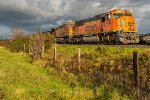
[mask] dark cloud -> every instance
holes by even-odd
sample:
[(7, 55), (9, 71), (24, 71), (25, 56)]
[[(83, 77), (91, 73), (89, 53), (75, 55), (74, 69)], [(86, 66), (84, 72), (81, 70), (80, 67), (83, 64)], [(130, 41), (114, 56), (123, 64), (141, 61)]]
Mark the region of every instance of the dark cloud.
[(116, 8), (127, 9), (133, 11), (134, 17), (135, 17), (138, 24), (137, 25), (138, 29), (142, 32), (150, 32), (150, 30), (148, 26), (150, 17), (150, 6), (149, 8), (150, 1), (148, 0), (99, 0), (1, 0), (0, 3), (0, 26), (11, 28), (13, 26), (18, 26), (25, 30), (26, 31), (33, 31), (36, 26), (41, 26), (43, 30), (48, 30), (52, 27), (54, 27), (67, 21), (68, 20), (78, 20), (99, 14)]

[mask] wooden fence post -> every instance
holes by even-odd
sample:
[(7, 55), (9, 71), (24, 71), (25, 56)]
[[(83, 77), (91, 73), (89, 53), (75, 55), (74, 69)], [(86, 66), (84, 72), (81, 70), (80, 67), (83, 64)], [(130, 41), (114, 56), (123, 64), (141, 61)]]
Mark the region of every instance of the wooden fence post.
[(81, 59), (81, 55), (80, 48), (78, 48), (78, 61), (79, 73), (81, 69), (80, 68)]
[(135, 94), (138, 98), (139, 100), (140, 93), (139, 89), (138, 76), (138, 53), (139, 52), (135, 51), (133, 53), (133, 63), (134, 77), (134, 82), (135, 90)]
[(28, 52), (30, 56), (31, 52), (31, 45), (29, 45), (29, 52)]
[(44, 54), (45, 48), (43, 45), (42, 48), (41, 57), (44, 58)]
[(54, 52), (54, 62), (56, 62), (56, 61), (57, 57), (56, 59), (57, 55), (56, 47), (55, 45)]

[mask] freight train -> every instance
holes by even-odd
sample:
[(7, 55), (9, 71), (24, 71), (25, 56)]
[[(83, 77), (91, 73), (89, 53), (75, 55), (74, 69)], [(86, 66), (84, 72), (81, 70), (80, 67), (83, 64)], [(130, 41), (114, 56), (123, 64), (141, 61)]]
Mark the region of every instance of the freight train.
[(85, 19), (73, 22), (68, 22), (62, 25), (57, 27), (54, 29), (52, 29), (51, 33), (55, 36), (56, 40), (56, 42), (61, 43), (82, 43), (87, 42), (85, 43), (93, 42), (101, 44), (132, 44), (140, 42), (138, 32), (136, 28), (136, 23), (131, 11), (127, 10), (116, 9), (108, 12), (97, 15), (93, 16), (95, 17), (90, 17)]

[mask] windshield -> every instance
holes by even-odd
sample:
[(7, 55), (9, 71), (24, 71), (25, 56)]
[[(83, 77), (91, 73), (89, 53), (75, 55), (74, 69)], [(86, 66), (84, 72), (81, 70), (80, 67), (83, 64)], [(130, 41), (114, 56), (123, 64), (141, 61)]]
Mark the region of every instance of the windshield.
[(125, 16), (132, 16), (132, 14), (125, 14)]
[(117, 14), (113, 14), (114, 18), (117, 18), (123, 16), (123, 14), (119, 13), (115, 13)]
[(74, 24), (68, 24), (68, 28), (70, 28), (74, 26)]
[(120, 13), (115, 13), (117, 14), (113, 14), (114, 18), (118, 18), (124, 15)]
[(125, 13), (125, 14), (120, 13), (117, 13), (113, 14), (114, 19), (115, 18), (118, 18), (122, 16), (132, 16), (132, 14)]

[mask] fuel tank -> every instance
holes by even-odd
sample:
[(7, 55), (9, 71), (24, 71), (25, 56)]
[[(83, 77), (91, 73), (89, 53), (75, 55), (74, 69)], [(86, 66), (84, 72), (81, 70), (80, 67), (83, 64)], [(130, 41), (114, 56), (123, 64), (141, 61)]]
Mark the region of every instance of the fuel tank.
[(99, 37), (97, 36), (90, 35), (86, 35), (84, 36), (83, 37), (83, 41), (88, 43), (89, 42), (93, 43), (98, 42), (99, 42)]

